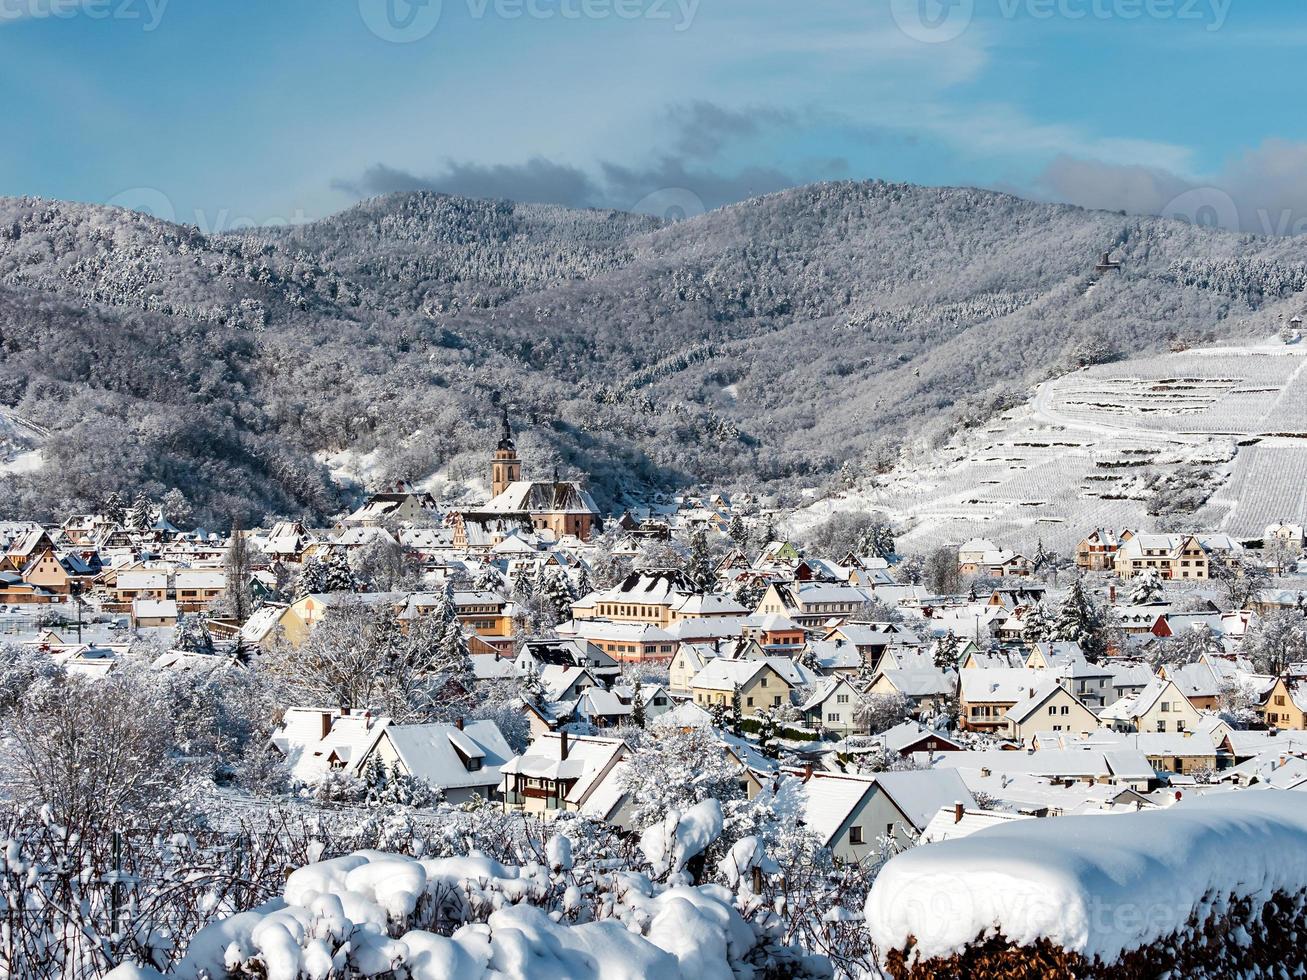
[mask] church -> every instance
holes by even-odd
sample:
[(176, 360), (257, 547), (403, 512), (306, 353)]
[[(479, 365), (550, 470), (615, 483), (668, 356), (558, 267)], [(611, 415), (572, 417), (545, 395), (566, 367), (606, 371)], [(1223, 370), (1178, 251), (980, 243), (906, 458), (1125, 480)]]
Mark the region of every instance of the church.
[(602, 526), (599, 512), (591, 496), (578, 482), (554, 480), (545, 482), (522, 479), (522, 464), (518, 456), (506, 408), (502, 420), (501, 437), (491, 459), (491, 499), (480, 508), (459, 513), (455, 523), (455, 547), (475, 547), (474, 538), (502, 538), (515, 527), (551, 532), (556, 539), (570, 534), (585, 542)]

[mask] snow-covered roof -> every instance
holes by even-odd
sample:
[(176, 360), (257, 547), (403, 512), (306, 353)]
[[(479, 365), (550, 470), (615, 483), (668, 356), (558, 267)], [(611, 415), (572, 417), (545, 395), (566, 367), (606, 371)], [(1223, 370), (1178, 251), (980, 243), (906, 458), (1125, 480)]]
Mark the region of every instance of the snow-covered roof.
[[(387, 725), (383, 737), (388, 740), (409, 773), (433, 786), (448, 789), (481, 786), (494, 787), (500, 784), (500, 767), (514, 756), (495, 723), (488, 720), (466, 722), (462, 729), (450, 724)], [(480, 768), (469, 771), (465, 759), (480, 763)]]

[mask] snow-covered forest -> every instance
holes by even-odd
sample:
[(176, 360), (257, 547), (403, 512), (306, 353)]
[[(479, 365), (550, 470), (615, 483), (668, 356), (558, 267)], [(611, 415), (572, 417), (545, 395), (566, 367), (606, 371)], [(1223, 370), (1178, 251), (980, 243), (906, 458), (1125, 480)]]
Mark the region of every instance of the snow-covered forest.
[[(176, 509), (204, 525), (239, 517), (249, 526), (272, 515), (322, 518), (343, 501), (322, 460), (345, 449), (379, 458), (375, 479), (464, 478), (478, 469), (501, 397), (521, 419), (523, 455), (536, 472), (588, 473), (601, 508), (613, 507), (625, 489), (693, 483), (762, 484), (780, 491), (841, 485), (882, 470), (905, 442), (940, 437), (1023, 401), (1031, 383), (1085, 363), (1227, 336), (1266, 335), (1295, 300), (1305, 275), (1293, 240), (1215, 233), (1178, 222), (1032, 203), (997, 193), (868, 182), (814, 185), (738, 204), (672, 225), (623, 213), (468, 200), (422, 193), (379, 198), (312, 225), (211, 236), (126, 211), (29, 199), (0, 201), (0, 406), (44, 432), (44, 472), (27, 465), (4, 472), (6, 517), (89, 510), (113, 491), (157, 497), (177, 487)], [(1095, 281), (1094, 263), (1107, 248), (1123, 267)]]

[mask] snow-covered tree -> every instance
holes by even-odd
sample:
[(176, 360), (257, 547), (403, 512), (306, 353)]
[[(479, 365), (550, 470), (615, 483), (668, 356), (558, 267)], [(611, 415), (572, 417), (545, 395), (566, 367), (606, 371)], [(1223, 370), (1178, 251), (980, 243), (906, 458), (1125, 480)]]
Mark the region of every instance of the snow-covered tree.
[(959, 666), (960, 645), (957, 637), (950, 630), (936, 642), (934, 654), (934, 666), (940, 670), (957, 670)]
[(252, 578), (251, 558), (248, 543), (240, 522), (236, 520), (233, 524), (230, 541), (224, 561), (225, 585), (220, 604), (224, 614), (240, 623), (245, 623), (252, 611), (253, 603), (250, 590)]
[(1022, 618), (1022, 639), (1028, 644), (1032, 645), (1036, 643), (1048, 641), (1052, 635), (1054, 624), (1043, 601), (1039, 601), (1027, 608)]
[(869, 694), (859, 706), (855, 717), (858, 725), (870, 734), (878, 734), (900, 724), (909, 717), (912, 706), (911, 700), (901, 693)]
[(741, 768), (711, 733), (705, 729), (693, 728), (686, 731), (672, 728), (655, 730), (630, 757), (630, 763), (621, 775), (619, 782), (623, 789), (631, 794), (632, 821), (635, 826), (646, 826), (662, 819), (670, 808), (685, 810), (704, 799), (715, 798), (724, 804), (745, 798), (740, 785)]
[(740, 513), (736, 512), (732, 514), (727, 527), (727, 536), (738, 546), (742, 548), (747, 547), (748, 541), (748, 529)]
[(1135, 578), (1130, 600), (1131, 604), (1144, 605), (1160, 601), (1164, 593), (1164, 587), (1159, 571), (1155, 569), (1146, 569)]
[(337, 592), (355, 592), (358, 584), (344, 548), (332, 548), (326, 561), (326, 591), (330, 593)]
[(301, 599), (309, 595), (322, 594), (328, 592), (328, 572), (326, 564), (318, 556), (313, 556), (304, 561), (294, 584), (293, 594), (296, 599)]
[(1258, 619), (1247, 632), (1243, 641), (1244, 649), (1258, 672), (1278, 676), (1285, 676), (1290, 665), (1307, 662), (1307, 619), (1296, 610), (1280, 610)]
[(685, 576), (696, 591), (706, 593), (714, 591), (716, 584), (715, 561), (706, 530), (698, 527), (691, 535), (689, 542), (689, 554), (684, 567)]
[(1084, 588), (1082, 580), (1076, 579), (1059, 609), (1053, 625), (1052, 639), (1077, 643), (1089, 661), (1094, 664), (1106, 651), (1106, 618), (1101, 608), (1095, 604)]
[(641, 678), (637, 674), (632, 683), (632, 724), (641, 729), (646, 727), (646, 709)]
[(131, 506), (126, 513), (125, 518), (126, 527), (130, 530), (138, 532), (144, 532), (152, 527), (155, 519), (153, 506), (148, 498), (142, 493), (138, 493)]
[(214, 648), (212, 638), (203, 619), (199, 615), (183, 613), (178, 616), (173, 638), (173, 648), (196, 653), (212, 653)]

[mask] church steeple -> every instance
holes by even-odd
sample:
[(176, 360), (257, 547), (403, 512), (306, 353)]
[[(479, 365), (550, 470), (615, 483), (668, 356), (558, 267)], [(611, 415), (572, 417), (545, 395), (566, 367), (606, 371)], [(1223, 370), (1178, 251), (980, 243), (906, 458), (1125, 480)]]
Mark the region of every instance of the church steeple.
[(507, 406), (503, 408), (501, 437), (492, 458), (491, 476), (492, 496), (498, 497), (512, 483), (521, 479), (521, 463), (517, 456), (514, 439), (508, 417)]

